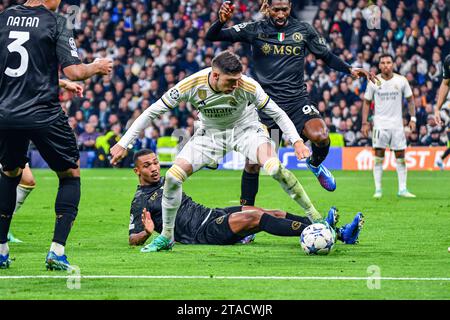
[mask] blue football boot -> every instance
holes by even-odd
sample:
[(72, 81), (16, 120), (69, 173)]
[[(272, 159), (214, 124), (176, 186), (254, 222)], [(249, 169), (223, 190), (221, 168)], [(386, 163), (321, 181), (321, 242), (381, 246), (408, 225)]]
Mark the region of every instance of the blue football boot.
[(329, 211), (325, 220), (332, 229), (336, 229), (336, 226), (339, 220), (339, 218), (338, 209), (334, 206), (332, 206)]
[(342, 227), (338, 229), (337, 236), (338, 234), (338, 239), (342, 241), (346, 244), (354, 244), (358, 243), (358, 240), (359, 234), (364, 224), (364, 218), (363, 214), (360, 212), (356, 214), (356, 215), (351, 223), (347, 224)]
[(70, 264), (67, 259), (66, 255), (59, 256), (57, 255), (52, 251), (50, 251), (47, 255), (45, 262), (47, 270), (70, 270), (71, 268)]
[(322, 187), (328, 191), (334, 191), (336, 188), (336, 182), (334, 177), (330, 171), (322, 164), (321, 164), (317, 167), (313, 166), (310, 162), (310, 158), (306, 158), (306, 164), (308, 168), (312, 171), (319, 181)]
[(0, 255), (0, 269), (5, 269), (9, 268), (10, 264), (11, 264), (11, 260), (9, 258), (9, 254), (5, 254), (7, 255)]

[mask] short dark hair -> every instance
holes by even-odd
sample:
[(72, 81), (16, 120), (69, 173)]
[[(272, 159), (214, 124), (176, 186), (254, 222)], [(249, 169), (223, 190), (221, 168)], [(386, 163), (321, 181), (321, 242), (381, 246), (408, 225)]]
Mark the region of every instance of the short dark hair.
[(149, 149), (141, 149), (134, 154), (133, 159), (134, 165), (137, 166), (137, 162), (140, 157), (146, 155), (155, 154), (155, 152)]
[(224, 51), (220, 53), (212, 60), (212, 66), (219, 69), (222, 72), (226, 74), (235, 74), (239, 73), (243, 71), (243, 68), (239, 58), (236, 54), (232, 53), (229, 51)]
[(381, 54), (379, 58), (379, 62), (381, 62), (381, 59), (384, 58), (388, 57), (391, 58), (392, 61), (394, 61), (394, 59), (392, 55), (388, 53), (385, 53)]

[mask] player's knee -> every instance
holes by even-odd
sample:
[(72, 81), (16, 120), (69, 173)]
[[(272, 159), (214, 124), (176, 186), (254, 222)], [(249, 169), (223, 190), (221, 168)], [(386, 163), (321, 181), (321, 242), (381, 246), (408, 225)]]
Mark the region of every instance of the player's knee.
[(258, 174), (260, 171), (260, 165), (258, 164), (251, 164), (248, 162), (246, 162), (244, 170), (248, 173), (253, 174)]
[(33, 176), (22, 176), (22, 178), (20, 182), (20, 185), (27, 188), (35, 188), (36, 184), (36, 182)]
[(273, 177), (279, 173), (282, 168), (282, 165), (278, 158), (274, 157), (266, 161), (266, 162), (264, 165), (264, 169), (269, 175)]
[(182, 185), (182, 183), (186, 180), (188, 175), (187, 174), (181, 167), (177, 165), (173, 165), (167, 172), (165, 176), (166, 179), (164, 188), (173, 189), (173, 188), (177, 188)]
[(259, 212), (255, 210), (254, 211), (250, 211), (240, 214), (244, 224), (245, 224), (246, 230), (251, 230), (257, 228), (259, 225), (262, 214), (262, 213)]
[(328, 131), (329, 130), (324, 129), (320, 129), (311, 133), (310, 134), (308, 137), (311, 142), (318, 146), (325, 146), (329, 144), (330, 142)]

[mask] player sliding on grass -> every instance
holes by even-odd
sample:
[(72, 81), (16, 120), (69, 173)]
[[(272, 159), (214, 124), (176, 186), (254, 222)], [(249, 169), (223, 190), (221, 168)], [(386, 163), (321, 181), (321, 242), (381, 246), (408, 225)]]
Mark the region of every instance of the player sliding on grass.
[(189, 102), (198, 110), (202, 125), (179, 153), (174, 164), (166, 174), (162, 204), (163, 228), (162, 233), (145, 250), (152, 251), (169, 250), (173, 245), (175, 218), (182, 201), (182, 184), (190, 175), (206, 166), (212, 167), (217, 165), (227, 152), (234, 150), (242, 154), (253, 162), (264, 167), (267, 173), (280, 183), (285, 192), (304, 209), (310, 220), (319, 220), (323, 218), (316, 209), (296, 177), (281, 164), (268, 134), (259, 122), (255, 107), (273, 118), (289, 139), (294, 147), (297, 158), (302, 159), (308, 157), (310, 153), (297, 132), (294, 125), (283, 110), (274, 103), (257, 82), (242, 74), (243, 67), (237, 56), (228, 51), (223, 51), (212, 60), (212, 67), (199, 71), (176, 85), (153, 104), (137, 119), (118, 143), (111, 150), (112, 158), (110, 162), (114, 165), (126, 155), (128, 147), (144, 128), (148, 127), (153, 119), (177, 106), (181, 101)]
[[(306, 159), (306, 164), (318, 179), (322, 187), (329, 191), (335, 191), (336, 183), (332, 174), (322, 163), (329, 153), (330, 143), (327, 127), (316, 108), (310, 103), (304, 80), (304, 60), (307, 51), (321, 59), (331, 68), (355, 77), (363, 76), (373, 81), (375, 77), (363, 69), (353, 68), (330, 51), (327, 46), (325, 41), (312, 26), (291, 16), (291, 0), (264, 0), (262, 10), (267, 18), (255, 22), (238, 24), (230, 28), (223, 29), (224, 25), (230, 20), (233, 15), (234, 7), (229, 0), (223, 3), (219, 11), (219, 20), (212, 24), (206, 36), (209, 41), (247, 42), (252, 46), (253, 61), (256, 79), (273, 100), (284, 110), (295, 125), (297, 131), (305, 141), (310, 139), (312, 148), (312, 155)], [(259, 183), (259, 165), (247, 163), (242, 175), (241, 198), (241, 204), (254, 205)], [(270, 116), (259, 111), (260, 120), (271, 130), (279, 128)]]
[[(268, 210), (251, 206), (241, 206), (211, 209), (195, 202), (183, 192), (181, 204), (178, 210), (175, 222), (175, 241), (186, 244), (203, 244), (228, 245), (240, 242), (247, 243), (253, 240), (255, 233), (263, 231), (280, 236), (300, 236), (302, 232), (311, 222), (309, 218), (296, 215), (279, 210)], [(160, 165), (156, 155), (152, 150), (144, 149), (134, 155), (135, 172), (139, 178), (139, 186), (131, 205), (131, 210), (129, 230), (129, 245), (143, 245), (154, 231), (162, 232), (162, 202), (164, 182), (160, 175)], [(336, 229), (337, 218), (337, 211), (334, 207), (329, 210), (326, 220), (331, 227), (335, 229), (338, 239), (348, 244), (356, 243), (363, 223), (362, 214), (358, 213), (352, 223)]]

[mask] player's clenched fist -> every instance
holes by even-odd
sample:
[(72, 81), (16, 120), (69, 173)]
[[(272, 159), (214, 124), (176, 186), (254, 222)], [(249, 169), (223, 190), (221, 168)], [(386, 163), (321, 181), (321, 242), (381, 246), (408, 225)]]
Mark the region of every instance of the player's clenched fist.
[(309, 157), (310, 156), (310, 152), (309, 148), (305, 145), (303, 141), (300, 140), (294, 143), (294, 145), (295, 153), (298, 159), (301, 160)]
[(112, 71), (113, 63), (111, 59), (105, 58), (99, 58), (95, 59), (94, 63), (97, 64), (98, 72), (99, 74), (106, 75), (110, 74)]
[(125, 148), (124, 148), (118, 144), (116, 144), (111, 148), (110, 153), (112, 157), (110, 161), (110, 163), (114, 166), (118, 164), (122, 159), (126, 157), (127, 153), (127, 149)]
[(219, 18), (220, 22), (224, 23), (231, 19), (234, 9), (234, 5), (230, 2), (232, 1), (227, 1), (223, 3), (219, 10)]

